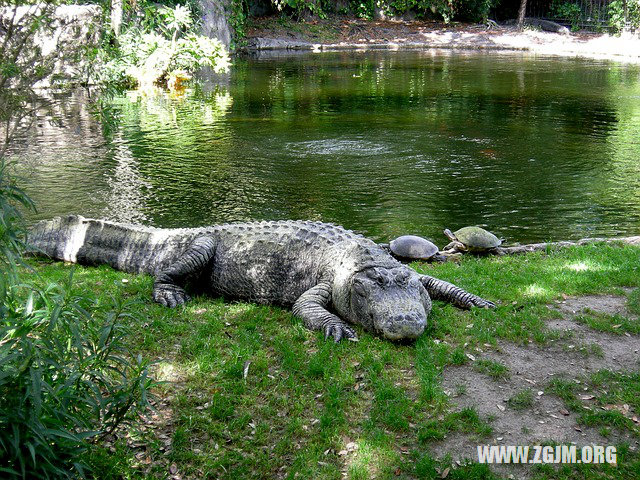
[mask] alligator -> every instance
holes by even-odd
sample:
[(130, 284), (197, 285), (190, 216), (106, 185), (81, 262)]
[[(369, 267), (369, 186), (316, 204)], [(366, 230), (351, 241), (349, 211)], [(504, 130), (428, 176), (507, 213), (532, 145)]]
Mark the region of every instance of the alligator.
[(385, 249), (361, 235), (333, 224), (310, 221), (276, 221), (224, 224), (209, 227), (180, 229), (163, 229), (122, 224), (73, 215), (37, 222), (27, 234), (31, 252), (54, 259), (86, 265), (107, 264), (123, 272), (154, 274), (153, 300), (167, 307), (182, 305), (189, 300), (188, 287), (197, 287), (212, 296), (291, 308), (308, 329), (324, 331), (325, 338), (358, 340), (349, 322), (390, 340), (412, 340), (423, 334), (433, 300), (442, 300), (464, 309), (475, 307), (494, 308), (494, 304), (447, 282), (417, 272), (392, 257)]

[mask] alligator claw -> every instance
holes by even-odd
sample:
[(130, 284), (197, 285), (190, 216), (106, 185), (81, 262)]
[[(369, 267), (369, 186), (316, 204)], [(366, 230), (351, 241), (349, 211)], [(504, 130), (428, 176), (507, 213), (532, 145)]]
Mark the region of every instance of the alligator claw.
[(357, 337), (354, 331), (349, 327), (345, 325), (339, 324), (329, 324), (324, 328), (325, 336), (325, 340), (329, 338), (329, 337), (333, 337), (334, 341), (337, 343), (341, 341), (344, 338), (351, 341), (358, 341)]
[(473, 299), (473, 305), (477, 307), (491, 309), (496, 307), (496, 304), (488, 300), (483, 299), (479, 297)]
[(153, 293), (153, 300), (158, 303), (170, 308), (174, 308), (185, 303), (191, 299), (182, 288), (174, 285), (160, 284), (154, 286)]

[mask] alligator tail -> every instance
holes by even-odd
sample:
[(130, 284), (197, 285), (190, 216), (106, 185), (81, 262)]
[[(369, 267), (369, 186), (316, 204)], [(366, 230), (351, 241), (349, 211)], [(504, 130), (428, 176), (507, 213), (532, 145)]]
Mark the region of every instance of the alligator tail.
[(107, 264), (119, 270), (132, 273), (154, 273), (165, 268), (183, 253), (197, 236), (203, 232), (199, 229), (160, 229), (122, 224), (101, 220), (88, 219), (81, 216), (72, 215), (39, 222), (30, 229), (27, 239), (30, 254), (44, 255), (54, 259), (86, 265)]

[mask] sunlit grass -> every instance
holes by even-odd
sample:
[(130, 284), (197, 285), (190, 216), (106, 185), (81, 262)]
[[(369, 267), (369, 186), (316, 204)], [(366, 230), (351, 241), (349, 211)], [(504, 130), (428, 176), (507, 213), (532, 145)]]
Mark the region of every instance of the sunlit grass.
[[(471, 361), (468, 355), (476, 356), (505, 342), (548, 344), (559, 336), (547, 329), (546, 320), (561, 315), (547, 306), (567, 296), (622, 292), (621, 287), (640, 287), (640, 248), (599, 245), (514, 257), (465, 258), (461, 264), (413, 264), (417, 270), (441, 278), (498, 303), (497, 309), (462, 311), (435, 301), (426, 333), (413, 344), (394, 344), (358, 329), (359, 343), (325, 341), (321, 333), (307, 331), (300, 320), (283, 309), (198, 296), (186, 306), (172, 311), (150, 302), (152, 278), (119, 273), (107, 267), (85, 268), (32, 260), (42, 283), (67, 278), (70, 268), (76, 268), (76, 289), (92, 289), (101, 299), (114, 294), (138, 300), (139, 319), (132, 319), (135, 335), (130, 340), (142, 355), (157, 361), (156, 376), (167, 381), (158, 392), (171, 406), (171, 424), (149, 433), (142, 448), (132, 449), (124, 438), (116, 441), (111, 450), (96, 446), (90, 460), (104, 472), (103, 478), (165, 478), (170, 465), (175, 464), (182, 478), (372, 478), (436, 478), (448, 466), (452, 468), (447, 478), (492, 478), (486, 466), (473, 465), (461, 467), (430, 457), (429, 446), (455, 431), (486, 442), (492, 432), (491, 421), (472, 409), (455, 411), (441, 385), (442, 369), (463, 364), (501, 381), (511, 375), (504, 365), (486, 360)], [(553, 384), (546, 392), (557, 395), (586, 422), (599, 428), (635, 428), (619, 409), (588, 413), (580, 404), (575, 382)], [(630, 372), (627, 377), (602, 375), (589, 380), (598, 392), (598, 405), (618, 404), (640, 409), (633, 396), (640, 398), (637, 379)], [(590, 327), (635, 332), (632, 320), (589, 316)], [(508, 403), (510, 408), (527, 408), (529, 392), (514, 396)], [(629, 308), (640, 310), (637, 289), (630, 295)], [(135, 457), (142, 452), (153, 460), (148, 466)], [(166, 445), (160, 434), (168, 436), (170, 448), (160, 449)], [(542, 471), (540, 478), (556, 478)], [(597, 478), (582, 470), (583, 478)]]

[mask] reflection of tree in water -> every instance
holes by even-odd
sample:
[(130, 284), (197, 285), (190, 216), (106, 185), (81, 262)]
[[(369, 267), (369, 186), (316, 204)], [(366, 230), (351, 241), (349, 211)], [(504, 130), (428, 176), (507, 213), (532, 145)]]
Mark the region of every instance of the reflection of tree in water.
[[(47, 194), (58, 202), (55, 214), (77, 211), (78, 203), (86, 215), (104, 209), (101, 201), (108, 197), (110, 218), (169, 227), (191, 226), (251, 219), (308, 218), (340, 223), (382, 240), (404, 233), (418, 233), (443, 243), (442, 227), (458, 228), (466, 224), (483, 224), (511, 241), (531, 241), (633, 232), (638, 214), (637, 130), (638, 67), (621, 67), (519, 57), (407, 54), (390, 56), (381, 54), (312, 56), (304, 59), (237, 60), (229, 87), (176, 98), (161, 94), (150, 96), (130, 94), (112, 99), (115, 124), (89, 153), (79, 141), (55, 155), (47, 178)], [(96, 190), (110, 193), (96, 196)]]
[[(213, 208), (209, 193), (215, 179), (224, 178), (229, 173), (225, 160), (229, 135), (219, 121), (231, 106), (232, 98), (224, 87), (211, 92), (192, 93), (183, 97), (170, 96), (160, 91), (152, 95), (130, 92), (127, 96), (114, 99), (113, 106), (117, 113), (118, 123), (112, 142), (119, 149), (126, 148), (125, 158), (136, 158), (132, 169), (125, 169), (121, 172), (130, 179), (144, 179), (144, 186), (118, 185), (112, 189), (113, 195), (120, 195), (131, 216), (138, 206), (136, 217), (158, 226), (179, 226), (212, 223), (207, 210)], [(142, 205), (130, 202), (137, 197), (131, 192), (143, 192), (150, 187), (152, 192), (146, 193)], [(132, 167), (132, 163), (121, 158), (116, 162), (121, 168)]]
[[(599, 211), (593, 211), (594, 172), (607, 172), (612, 153), (609, 140), (618, 120), (615, 103), (598, 91), (601, 86), (615, 91), (619, 81), (608, 76), (609, 68), (578, 62), (570, 66), (552, 59), (540, 61), (530, 57), (512, 56), (426, 54), (410, 52), (392, 57), (375, 53), (347, 56), (340, 54), (259, 62), (248, 71), (240, 71), (243, 82), (234, 91), (234, 115), (249, 117), (272, 117), (277, 121), (265, 122), (259, 145), (271, 140), (270, 156), (277, 154), (277, 143), (297, 146), (280, 152), (281, 160), (264, 174), (281, 194), (282, 210), (314, 213), (322, 218), (353, 226), (379, 239), (411, 231), (443, 240), (442, 227), (484, 223), (502, 234), (528, 241), (580, 236), (603, 223)], [(345, 146), (354, 138), (366, 149), (360, 156), (353, 148), (333, 152), (320, 146)]]
[(109, 189), (106, 195), (106, 204), (103, 215), (105, 218), (115, 221), (136, 224), (144, 223), (148, 218), (144, 212), (148, 195), (147, 191), (152, 187), (140, 174), (137, 161), (120, 133), (113, 137), (113, 157), (115, 164), (115, 168), (107, 181)]

